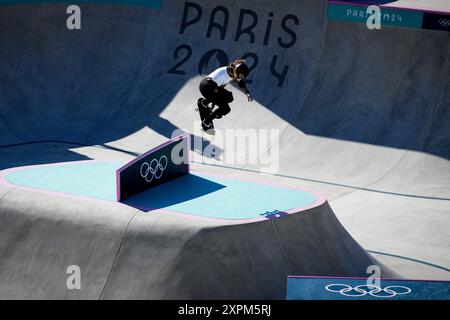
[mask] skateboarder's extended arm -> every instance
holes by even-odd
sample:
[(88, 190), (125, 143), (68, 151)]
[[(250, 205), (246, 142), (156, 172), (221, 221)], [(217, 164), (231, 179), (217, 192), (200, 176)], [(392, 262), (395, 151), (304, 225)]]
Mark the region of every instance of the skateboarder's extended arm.
[(239, 82), (238, 80), (238, 85), (242, 91), (246, 94), (247, 97), (249, 102), (253, 101), (252, 97), (249, 90), (248, 89), (246, 85), (245, 80), (240, 80)]

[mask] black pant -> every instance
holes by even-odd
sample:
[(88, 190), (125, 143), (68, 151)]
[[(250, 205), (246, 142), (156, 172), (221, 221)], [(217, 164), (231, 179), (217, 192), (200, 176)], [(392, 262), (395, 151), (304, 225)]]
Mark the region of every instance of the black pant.
[(231, 111), (229, 104), (234, 100), (232, 93), (222, 87), (220, 87), (211, 79), (206, 78), (201, 81), (199, 89), (204, 98), (218, 107), (218, 108), (213, 114), (209, 120), (213, 119), (217, 116), (224, 116)]

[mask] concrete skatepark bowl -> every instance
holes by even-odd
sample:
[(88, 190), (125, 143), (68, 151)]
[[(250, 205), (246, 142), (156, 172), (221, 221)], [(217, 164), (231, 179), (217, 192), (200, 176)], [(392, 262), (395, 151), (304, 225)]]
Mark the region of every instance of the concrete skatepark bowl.
[[(379, 265), (384, 277), (450, 280), (450, 32), (412, 27), (424, 10), (441, 15), (450, 11), (447, 1), (410, 1), (404, 12), (405, 1), (390, 1), (388, 10), (412, 21), (410, 25), (383, 25), (382, 30), (369, 30), (364, 23), (329, 18), (344, 5), (323, 0), (279, 1), (275, 7), (272, 0), (219, 1), (138, 0), (125, 3), (91, 1), (79, 5), (82, 11), (81, 30), (69, 30), (66, 25), (68, 4), (51, 1), (0, 1), (0, 299), (285, 299), (287, 276), (366, 277), (369, 265)], [(115, 200), (115, 169), (182, 132), (191, 134), (191, 173), (121, 202)], [(199, 96), (198, 85), (205, 74), (237, 57), (247, 58), (252, 70), (248, 85), (255, 100), (250, 104), (236, 87), (230, 87), (235, 99), (231, 113), (216, 123), (216, 137), (201, 134), (194, 106)], [(276, 132), (275, 139), (254, 149), (244, 148), (235, 155), (239, 158), (251, 149), (255, 162), (229, 162), (231, 149), (221, 142), (221, 132)], [(82, 272), (81, 290), (67, 290), (67, 267), (76, 264)], [(276, 171), (263, 170), (263, 160), (277, 157)]]

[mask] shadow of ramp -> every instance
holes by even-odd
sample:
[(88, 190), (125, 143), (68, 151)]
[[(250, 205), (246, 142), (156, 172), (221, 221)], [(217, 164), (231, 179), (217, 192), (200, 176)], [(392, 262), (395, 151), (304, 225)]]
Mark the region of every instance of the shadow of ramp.
[(180, 177), (169, 182), (147, 190), (139, 194), (133, 196), (123, 202), (124, 204), (144, 211), (148, 211), (165, 208), (205, 196), (224, 188), (225, 186), (207, 179), (194, 175), (190, 174), (185, 176)]
[(71, 150), (80, 147), (87, 147), (83, 144), (78, 144), (59, 141), (42, 141), (44, 142), (18, 144), (13, 146), (4, 147), (0, 147), (0, 170), (18, 167), (34, 165), (39, 165), (86, 160), (93, 160), (87, 156), (86, 156)]

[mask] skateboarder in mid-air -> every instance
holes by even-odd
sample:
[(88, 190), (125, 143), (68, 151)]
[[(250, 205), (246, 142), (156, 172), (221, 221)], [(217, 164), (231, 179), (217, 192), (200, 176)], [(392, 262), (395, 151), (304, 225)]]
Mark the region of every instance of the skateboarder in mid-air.
[[(224, 88), (224, 87), (232, 81), (237, 81), (239, 87), (247, 96), (249, 103), (253, 100), (244, 80), (248, 77), (250, 71), (244, 59), (237, 59), (228, 66), (221, 67), (215, 70), (202, 80), (199, 87), (200, 91), (204, 98), (200, 98), (197, 103), (202, 121), (202, 127), (204, 131), (214, 129), (213, 122), (214, 119), (218, 119), (227, 114), (231, 111), (229, 104), (234, 100), (232, 93)], [(211, 102), (212, 106), (208, 106)]]

